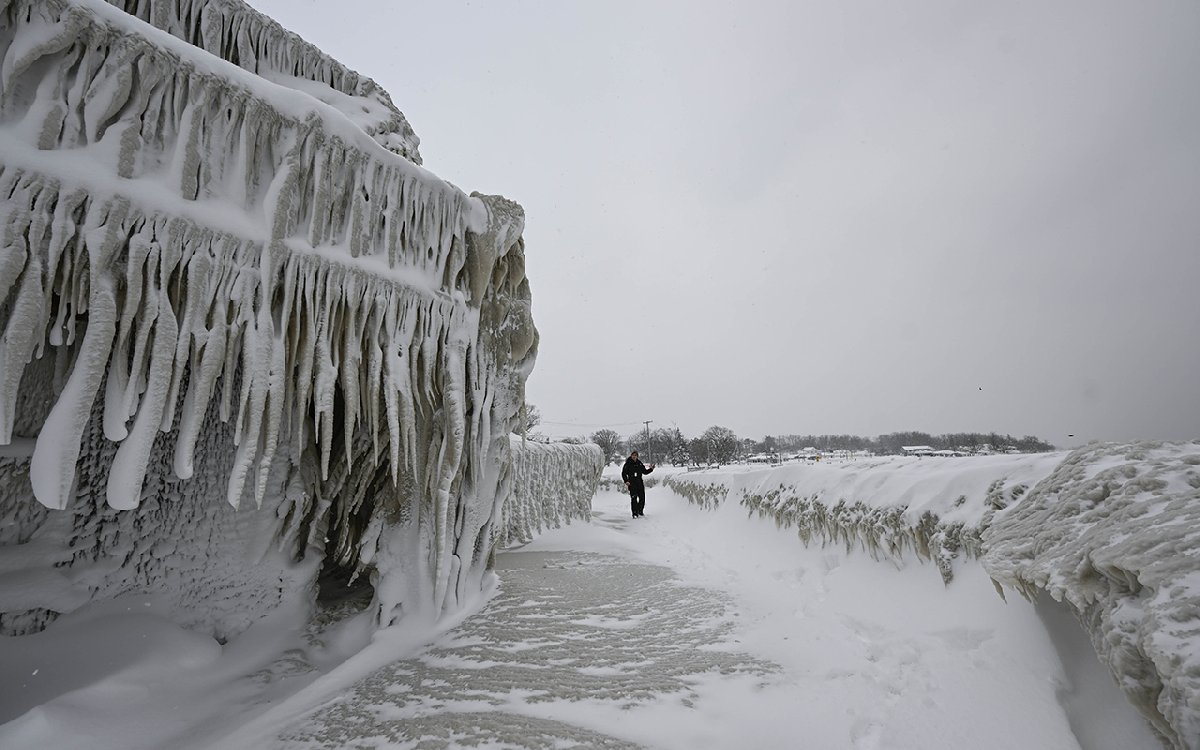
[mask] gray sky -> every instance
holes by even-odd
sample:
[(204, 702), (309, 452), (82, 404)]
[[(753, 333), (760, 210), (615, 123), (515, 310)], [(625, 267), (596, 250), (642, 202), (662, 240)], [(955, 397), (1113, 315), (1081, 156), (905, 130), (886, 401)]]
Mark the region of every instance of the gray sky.
[(647, 419), (694, 434), (715, 423), (756, 439), (766, 434), (993, 431), (1037, 435), (1063, 447), (1093, 439), (1200, 438), (1200, 2), (660, 2), (386, 2), (382, 0), (250, 0), (253, 5), (384, 86), (418, 131), (426, 167), (467, 191), (497, 192), (520, 202), (527, 212), (526, 253), (542, 347), (527, 391), (555, 435), (585, 434), (607, 425), (626, 435)]

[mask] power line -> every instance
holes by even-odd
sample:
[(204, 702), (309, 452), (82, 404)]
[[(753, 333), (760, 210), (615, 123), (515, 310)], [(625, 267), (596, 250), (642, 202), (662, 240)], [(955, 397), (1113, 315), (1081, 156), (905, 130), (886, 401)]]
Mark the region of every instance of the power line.
[(640, 425), (643, 423), (639, 421), (620, 423), (592, 423), (562, 422), (542, 419), (539, 424), (562, 426), (585, 427), (626, 427), (631, 426)]

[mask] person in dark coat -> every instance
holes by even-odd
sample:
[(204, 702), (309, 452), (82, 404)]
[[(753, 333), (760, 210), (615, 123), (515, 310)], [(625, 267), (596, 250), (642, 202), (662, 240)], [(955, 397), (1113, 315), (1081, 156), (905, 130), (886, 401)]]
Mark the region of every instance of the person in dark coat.
[(642, 517), (645, 504), (645, 489), (642, 476), (652, 472), (656, 465), (650, 463), (649, 468), (640, 461), (637, 451), (633, 451), (624, 464), (622, 471), (622, 477), (631, 495), (631, 510), (634, 518)]

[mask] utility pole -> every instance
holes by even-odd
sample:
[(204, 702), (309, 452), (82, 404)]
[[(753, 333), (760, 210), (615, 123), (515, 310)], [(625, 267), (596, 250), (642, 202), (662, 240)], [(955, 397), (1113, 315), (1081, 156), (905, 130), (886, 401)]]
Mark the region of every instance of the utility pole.
[(650, 442), (650, 435), (649, 426), (652, 422), (652, 420), (645, 420), (644, 423), (646, 432), (647, 444), (647, 451), (648, 457), (653, 464), (652, 451), (652, 446)]

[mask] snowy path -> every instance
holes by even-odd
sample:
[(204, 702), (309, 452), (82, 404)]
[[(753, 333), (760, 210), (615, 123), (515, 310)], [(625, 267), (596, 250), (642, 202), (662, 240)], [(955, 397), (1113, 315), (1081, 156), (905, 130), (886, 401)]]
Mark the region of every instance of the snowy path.
[(618, 747), (679, 748), (936, 748), (1147, 749), (1159, 747), (1098, 667), (1074, 656), (1065, 664), (1034, 607), (1021, 600), (1002, 602), (981, 572), (968, 565), (948, 589), (931, 566), (915, 564), (900, 569), (857, 552), (806, 549), (792, 536), (728, 506), (714, 512), (698, 511), (662, 487), (650, 490), (646, 519), (629, 520), (627, 498), (610, 492), (596, 496), (594, 522), (561, 529), (499, 558), (500, 592), (483, 610), (414, 656), (381, 668), (315, 712), (288, 725), (276, 738), (279, 748)]
[(504, 581), (501, 593), (477, 616), (470, 619), (431, 650), (381, 669), (305, 724), (286, 733), (284, 747), (299, 748), (356, 746), (367, 747), (415, 746), (432, 748), (500, 741), (504, 746), (537, 748), (588, 747), (636, 747), (605, 732), (625, 719), (624, 712), (653, 713), (659, 703), (689, 707), (699, 698), (696, 685), (707, 674), (718, 674), (751, 694), (773, 667), (715, 647), (729, 635), (728, 606), (720, 597), (698, 588), (680, 586), (669, 569), (588, 553), (519, 552), (502, 555), (498, 571)]

